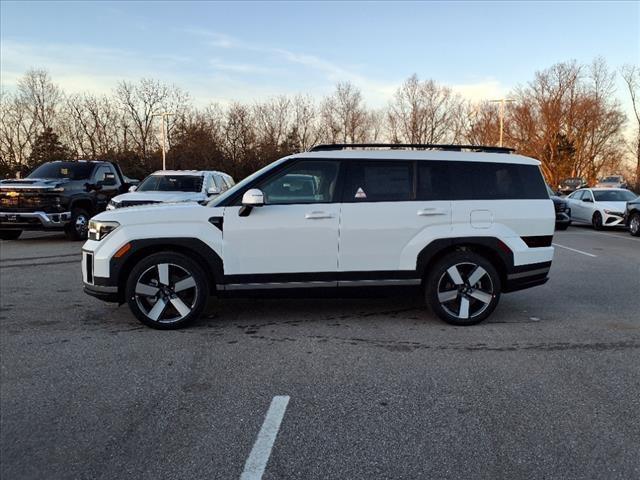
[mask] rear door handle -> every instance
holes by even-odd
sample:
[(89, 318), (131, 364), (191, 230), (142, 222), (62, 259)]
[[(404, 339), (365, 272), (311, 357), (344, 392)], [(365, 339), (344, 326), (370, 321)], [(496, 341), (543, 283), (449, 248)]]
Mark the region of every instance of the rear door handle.
[(444, 210), (436, 208), (427, 208), (419, 210), (418, 209), (417, 215), (420, 216), (429, 216), (446, 215), (449, 213), (448, 212)]
[(334, 217), (334, 215), (330, 213), (319, 211), (312, 211), (314, 212), (309, 212), (305, 214), (305, 219), (329, 219)]

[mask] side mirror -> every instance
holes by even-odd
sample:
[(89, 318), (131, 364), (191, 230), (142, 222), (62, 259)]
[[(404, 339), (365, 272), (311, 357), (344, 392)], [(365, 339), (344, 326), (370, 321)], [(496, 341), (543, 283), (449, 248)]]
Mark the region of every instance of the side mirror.
[(131, 185), (133, 186), (130, 186), (128, 190), (129, 192), (133, 192), (137, 190), (137, 186), (135, 185)]
[(260, 207), (264, 205), (264, 195), (262, 191), (258, 189), (250, 189), (243, 194), (242, 201), (242, 206), (239, 211), (239, 216), (245, 217), (249, 215), (253, 207)]
[(250, 189), (243, 194), (242, 201), (242, 205), (249, 207), (259, 207), (264, 205), (264, 195), (262, 191), (258, 189)]
[(97, 191), (102, 189), (102, 186), (100, 182), (94, 184), (90, 183), (85, 183), (85, 189), (87, 192), (91, 192), (93, 190)]
[(216, 187), (211, 187), (207, 189), (207, 195), (216, 195), (220, 194), (220, 190)]

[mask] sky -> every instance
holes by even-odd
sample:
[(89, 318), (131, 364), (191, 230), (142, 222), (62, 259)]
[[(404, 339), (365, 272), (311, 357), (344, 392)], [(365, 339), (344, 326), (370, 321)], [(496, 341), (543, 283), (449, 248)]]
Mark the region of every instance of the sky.
[[(234, 2), (14, 2), (0, 2), (0, 79), (4, 88), (11, 89), (28, 68), (45, 68), (66, 92), (110, 93), (119, 80), (160, 79), (189, 91), (195, 104), (204, 105), (210, 102), (255, 101), (281, 94), (308, 94), (318, 97), (332, 92), (337, 81), (350, 81), (360, 88), (368, 105), (378, 108), (386, 105), (399, 85), (413, 73), (449, 86), (473, 100), (501, 98), (513, 88), (531, 80), (536, 72), (558, 62), (573, 60), (587, 64), (600, 55), (615, 69), (626, 63), (640, 64), (640, 2), (522, 2)], [(617, 94), (627, 109), (631, 106), (620, 80)]]

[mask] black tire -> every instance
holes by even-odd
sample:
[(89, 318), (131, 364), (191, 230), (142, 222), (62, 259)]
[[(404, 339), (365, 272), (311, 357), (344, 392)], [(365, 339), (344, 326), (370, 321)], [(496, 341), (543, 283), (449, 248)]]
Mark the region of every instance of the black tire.
[(67, 239), (75, 241), (86, 240), (88, 235), (88, 224), (91, 216), (84, 210), (80, 208), (74, 208), (71, 213), (71, 218), (65, 229), (65, 234)]
[(632, 236), (640, 236), (640, 214), (639, 212), (635, 212), (630, 216), (629, 223), (629, 230)]
[(22, 232), (22, 230), (0, 230), (0, 239), (5, 240), (17, 240), (20, 236)]
[(563, 224), (559, 225), (556, 226), (556, 230), (563, 231), (568, 229), (569, 225), (568, 222), (567, 224)]
[[(501, 282), (499, 274), (491, 262), (484, 257), (471, 251), (457, 251), (446, 255), (431, 268), (425, 280), (425, 292), (427, 304), (436, 315), (449, 324), (460, 326), (466, 326), (480, 323), (490, 315), (496, 307), (499, 301), (501, 289)], [(460, 278), (454, 279), (449, 272), (451, 268), (455, 268)], [(465, 301), (467, 312), (466, 319), (464, 313), (464, 307)], [(476, 271), (478, 267), (482, 269)]]
[[(164, 330), (182, 328), (200, 316), (206, 306), (209, 295), (209, 287), (206, 274), (200, 266), (192, 259), (182, 254), (175, 252), (160, 252), (144, 258), (133, 267), (127, 280), (125, 293), (128, 305), (133, 314), (144, 324), (150, 327)], [(190, 285), (180, 290), (176, 290), (176, 286), (181, 282), (182, 286)], [(166, 269), (165, 274), (160, 273)]]
[(599, 212), (595, 212), (592, 218), (592, 225), (595, 230), (603, 230), (603, 221), (602, 216)]

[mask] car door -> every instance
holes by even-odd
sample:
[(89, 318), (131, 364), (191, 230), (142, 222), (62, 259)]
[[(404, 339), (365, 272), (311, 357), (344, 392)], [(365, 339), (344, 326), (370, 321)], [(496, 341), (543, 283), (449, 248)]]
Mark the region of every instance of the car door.
[(305, 286), (295, 282), (332, 282), (337, 269), (338, 233), (340, 206), (335, 200), (339, 163), (332, 160), (294, 160), (293, 162), (250, 187), (262, 190), (265, 200), (265, 206), (251, 208), (248, 215), (240, 215), (241, 205), (227, 206), (224, 211), (223, 246), (224, 271), (229, 283), (254, 283), (287, 286)]
[[(437, 172), (418, 169), (414, 173), (415, 161), (377, 161), (349, 161), (344, 183), (340, 233), (338, 266), (345, 285), (349, 279), (376, 282), (392, 281), (396, 277), (400, 282), (404, 272), (409, 276), (415, 268), (415, 255), (402, 255), (411, 248), (411, 242), (426, 228), (440, 226), (448, 230), (451, 223), (451, 201), (440, 200), (437, 192), (432, 189), (431, 183), (438, 185)], [(423, 195), (416, 196), (416, 184), (418, 191), (424, 191)]]
[(571, 210), (571, 216), (572, 220), (581, 220), (581, 213), (582, 207), (581, 200), (583, 191), (576, 191), (567, 196), (568, 205)]
[(109, 200), (120, 193), (121, 184), (113, 167), (106, 165), (100, 165), (96, 170), (94, 176), (94, 184), (100, 188), (96, 190), (96, 211), (101, 211), (105, 210)]
[(593, 194), (591, 190), (584, 190), (581, 200), (581, 207), (582, 205), (581, 213), (583, 222), (591, 223), (594, 214), (596, 210), (596, 206), (594, 200)]

